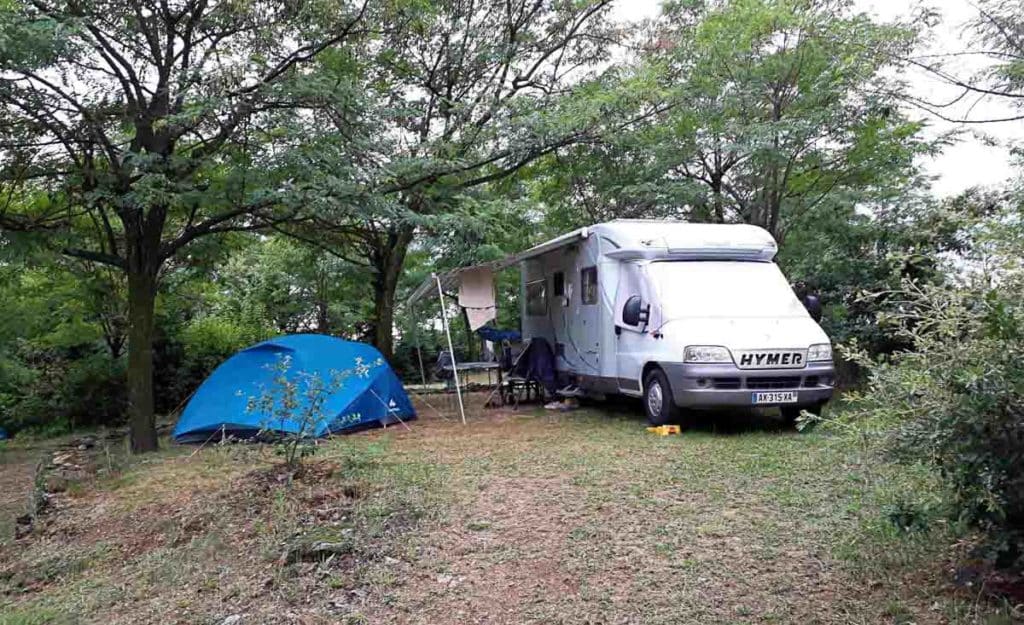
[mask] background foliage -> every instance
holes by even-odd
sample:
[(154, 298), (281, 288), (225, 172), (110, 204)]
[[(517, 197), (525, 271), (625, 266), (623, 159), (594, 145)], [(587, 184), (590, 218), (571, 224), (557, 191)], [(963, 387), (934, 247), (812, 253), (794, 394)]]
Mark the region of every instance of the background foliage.
[(873, 358), (864, 350), (852, 354), (871, 371), (865, 392), (852, 395), (854, 409), (845, 415), (859, 433), (870, 433), (883, 453), (910, 464), (926, 463), (936, 470), (950, 489), (945, 512), (959, 524), (982, 531), (984, 553), (1003, 565), (1024, 565), (1024, 374), (1024, 275), (1021, 271), (1024, 254), (1024, 233), (1019, 194), (1015, 193), (1001, 202), (993, 214), (968, 225), (961, 234), (970, 241), (971, 254), (958, 258), (956, 267), (948, 267), (949, 283), (920, 285), (908, 278), (894, 295), (884, 319), (887, 325), (909, 348), (885, 359)]

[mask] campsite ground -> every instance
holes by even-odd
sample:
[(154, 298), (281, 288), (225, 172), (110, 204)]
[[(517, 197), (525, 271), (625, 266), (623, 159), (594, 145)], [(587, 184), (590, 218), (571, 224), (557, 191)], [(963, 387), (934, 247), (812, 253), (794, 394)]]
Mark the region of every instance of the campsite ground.
[[(632, 407), (554, 413), (536, 409), (478, 411), (467, 427), (420, 404), (421, 419), (411, 424), (330, 440), (320, 448), (304, 476), (289, 484), (268, 448), (249, 445), (189, 449), (166, 444), (162, 453), (129, 463), (107, 459), (95, 477), (65, 485), (29, 536), (0, 547), (0, 623), (235, 623), (418, 623), (427, 624), (486, 623), (1009, 623), (1012, 617), (968, 591), (948, 585), (949, 539), (941, 529), (903, 534), (884, 518), (883, 507), (905, 489), (927, 498), (927, 481), (877, 479), (884, 467), (867, 468), (847, 441), (820, 433), (803, 435), (783, 430), (773, 419), (733, 417), (672, 438), (647, 434)], [(29, 466), (33, 452), (22, 448), (0, 452), (17, 466)]]

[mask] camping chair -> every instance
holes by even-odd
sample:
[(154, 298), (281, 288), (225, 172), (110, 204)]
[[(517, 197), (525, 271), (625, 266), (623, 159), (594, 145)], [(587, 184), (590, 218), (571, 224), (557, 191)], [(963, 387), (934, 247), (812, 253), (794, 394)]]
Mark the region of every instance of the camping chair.
[(507, 345), (507, 351), (503, 348), (503, 355), (507, 355), (508, 368), (503, 374), (504, 378), (499, 388), (501, 405), (512, 405), (514, 409), (518, 409), (519, 403), (523, 401), (529, 402), (533, 399), (538, 400), (543, 397), (543, 388), (538, 380), (529, 376), (525, 376), (519, 373), (521, 360), (529, 354), (529, 339), (524, 342), (518, 353), (514, 352), (511, 345)]
[(454, 365), (454, 361), (451, 354), (448, 350), (441, 350), (433, 367), (432, 373), (436, 379), (443, 381), (445, 385), (444, 402), (446, 410), (453, 410), (455, 406), (453, 405), (452, 392), (456, 390), (455, 377), (459, 374)]
[[(498, 375), (497, 383), (489, 394), (484, 404), (484, 408), (494, 407), (499, 404), (505, 406), (508, 395), (508, 387), (516, 385), (516, 381), (511, 377), (519, 358), (525, 353), (525, 349), (515, 350), (510, 339), (500, 339), (499, 350), (495, 355), (495, 360), (498, 364), (497, 376)], [(494, 400), (497, 394), (498, 404)]]
[(440, 350), (432, 372), (435, 378), (445, 382), (446, 390), (451, 390), (454, 385), (454, 377), (456, 373), (453, 367), (453, 359), (451, 353), (447, 350)]

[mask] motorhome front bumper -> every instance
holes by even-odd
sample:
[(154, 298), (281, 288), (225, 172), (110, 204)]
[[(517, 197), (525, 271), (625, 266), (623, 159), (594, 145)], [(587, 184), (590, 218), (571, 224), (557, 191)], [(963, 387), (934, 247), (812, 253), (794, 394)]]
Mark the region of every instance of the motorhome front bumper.
[[(792, 406), (807, 407), (827, 402), (834, 393), (835, 371), (832, 362), (812, 362), (802, 369), (768, 369), (758, 370), (740, 369), (731, 363), (707, 364), (661, 363), (669, 381), (675, 403), (678, 407), (698, 408), (755, 406), (754, 397), (756, 393), (792, 391), (797, 401), (785, 403)], [(763, 406), (782, 405), (777, 403), (759, 403)]]

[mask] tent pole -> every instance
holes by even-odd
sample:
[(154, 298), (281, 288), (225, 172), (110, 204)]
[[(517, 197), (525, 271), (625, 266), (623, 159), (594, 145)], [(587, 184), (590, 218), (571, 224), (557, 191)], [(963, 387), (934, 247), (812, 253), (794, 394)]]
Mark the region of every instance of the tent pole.
[(447, 338), (452, 365), (457, 394), (459, 409), (461, 418), (464, 425), (466, 424), (466, 420), (456, 360), (444, 302), (444, 296), (440, 278), (434, 273), (434, 277), (437, 285), (443, 323)]

